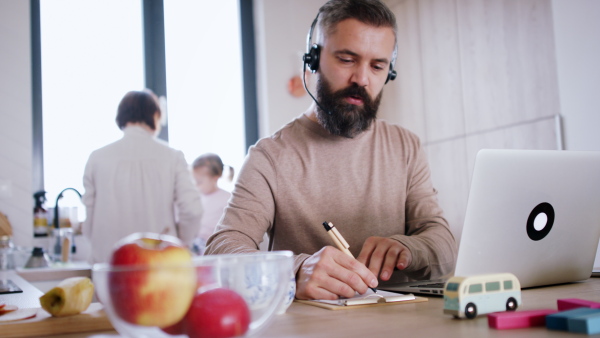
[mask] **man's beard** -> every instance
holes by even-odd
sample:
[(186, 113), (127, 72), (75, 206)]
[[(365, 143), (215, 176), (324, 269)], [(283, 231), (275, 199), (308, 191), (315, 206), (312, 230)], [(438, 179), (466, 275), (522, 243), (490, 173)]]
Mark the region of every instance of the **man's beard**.
[[(369, 128), (370, 124), (377, 118), (377, 112), (382, 96), (382, 92), (373, 100), (366, 91), (364, 87), (361, 87), (354, 83), (350, 86), (332, 93), (330, 83), (321, 75), (317, 83), (317, 96), (320, 106), (317, 104), (317, 118), (320, 124), (327, 130), (334, 135), (352, 138)], [(359, 98), (364, 102), (362, 106), (350, 104), (345, 99), (350, 96)]]

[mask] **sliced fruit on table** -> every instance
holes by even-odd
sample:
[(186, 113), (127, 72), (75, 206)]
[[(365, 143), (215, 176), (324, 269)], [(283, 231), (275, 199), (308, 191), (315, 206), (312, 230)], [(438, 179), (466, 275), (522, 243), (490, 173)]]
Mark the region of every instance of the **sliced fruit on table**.
[(7, 306), (6, 304), (1, 308), (0, 309), (0, 316), (5, 314), (8, 313), (18, 310), (18, 308), (16, 305), (12, 305), (8, 304)]
[(56, 286), (40, 297), (40, 303), (43, 309), (53, 316), (58, 317), (73, 315), (78, 314), (86, 310), (91, 303), (94, 292), (94, 286), (91, 280), (87, 277), (72, 277), (64, 280)]
[(23, 309), (19, 309), (15, 311), (10, 312), (0, 316), (0, 322), (4, 322), (21, 320), (28, 319), (35, 317), (37, 314), (38, 309), (36, 308), (25, 308)]

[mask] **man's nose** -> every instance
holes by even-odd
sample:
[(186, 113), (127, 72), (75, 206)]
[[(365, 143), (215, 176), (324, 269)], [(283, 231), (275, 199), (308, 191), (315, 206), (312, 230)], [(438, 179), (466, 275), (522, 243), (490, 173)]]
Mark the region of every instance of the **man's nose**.
[(361, 87), (366, 87), (369, 83), (368, 70), (369, 66), (367, 65), (357, 65), (355, 68), (351, 78), (351, 82), (356, 84)]

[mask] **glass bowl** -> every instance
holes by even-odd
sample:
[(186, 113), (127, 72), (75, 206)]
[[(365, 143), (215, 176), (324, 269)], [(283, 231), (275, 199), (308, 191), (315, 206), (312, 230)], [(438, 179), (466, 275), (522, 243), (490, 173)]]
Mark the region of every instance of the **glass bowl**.
[[(193, 258), (192, 266), (187, 265), (151, 267), (139, 266), (112, 266), (108, 264), (95, 264), (91, 272), (98, 299), (102, 303), (112, 325), (121, 335), (129, 337), (168, 337), (203, 336), (195, 331), (190, 332), (188, 327), (196, 327), (200, 330), (218, 330), (206, 335), (229, 336), (254, 335), (266, 327), (275, 314), (284, 312), (290, 302), (290, 288), (293, 281), (293, 255), (291, 251), (275, 251), (248, 254), (197, 256)], [(218, 301), (224, 302), (221, 307), (227, 310), (247, 308), (236, 313), (249, 312), (249, 321), (240, 316), (223, 319), (210, 317), (220, 312)], [(186, 315), (174, 325), (159, 324), (156, 318), (163, 319), (173, 315), (178, 316), (178, 311)], [(246, 326), (240, 330), (229, 331), (225, 328), (213, 325), (218, 322), (232, 322), (232, 318), (236, 325)], [(144, 321), (132, 315), (143, 311), (150, 312), (157, 317), (148, 317)], [(191, 306), (189, 294), (195, 294)], [(140, 297), (138, 292), (143, 292), (144, 296)], [(179, 303), (175, 300), (179, 298), (183, 299)], [(191, 274), (193, 281), (188, 281)]]

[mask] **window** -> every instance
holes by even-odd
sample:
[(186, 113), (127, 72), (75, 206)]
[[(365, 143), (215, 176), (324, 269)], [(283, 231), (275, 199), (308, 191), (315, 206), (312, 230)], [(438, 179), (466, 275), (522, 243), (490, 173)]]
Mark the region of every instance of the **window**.
[[(59, 192), (64, 188), (72, 187), (83, 193), (83, 170), (91, 151), (118, 139), (122, 134), (115, 123), (116, 109), (121, 98), (127, 91), (144, 87), (141, 1), (136, 0), (81, 1), (77, 0), (40, 0), (41, 53), (44, 168), (44, 188), (47, 192), (48, 206), (52, 208)], [(60, 206), (70, 205), (70, 193), (66, 195)]]
[(473, 284), (469, 286), (469, 293), (478, 293), (482, 292), (482, 284)]
[(513, 284), (511, 280), (507, 280), (503, 282), (504, 286), (505, 291), (506, 290), (510, 290), (513, 289)]
[(449, 291), (456, 291), (458, 290), (459, 284), (457, 283), (448, 283), (446, 287), (446, 290)]
[(485, 285), (486, 292), (495, 291), (499, 291), (500, 289), (500, 282), (487, 282)]
[[(240, 18), (237, 0), (208, 1), (179, 0), (164, 2), (167, 85), (169, 130), (169, 145), (183, 151), (189, 164), (202, 153), (211, 152), (218, 154), (226, 165), (230, 165), (239, 171), (246, 153), (244, 127), (244, 117), (240, 28)], [(225, 180), (221, 180), (220, 185), (226, 189), (233, 186)]]

